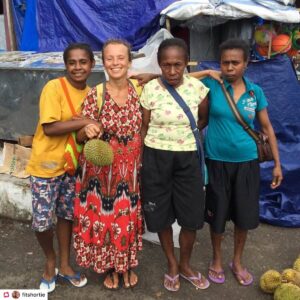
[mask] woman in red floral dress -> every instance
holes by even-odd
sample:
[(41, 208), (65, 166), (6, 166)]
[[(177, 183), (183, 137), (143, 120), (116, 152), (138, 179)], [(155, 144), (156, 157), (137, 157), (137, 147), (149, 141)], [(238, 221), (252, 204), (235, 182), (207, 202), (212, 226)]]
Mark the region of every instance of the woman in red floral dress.
[(76, 253), (76, 262), (83, 267), (88, 267), (92, 266), (95, 272), (100, 273), (108, 272), (103, 284), (109, 289), (116, 289), (119, 285), (119, 275), (123, 274), (124, 288), (136, 285), (138, 280), (137, 275), (130, 269), (138, 265), (137, 252), (141, 250), (143, 225), (142, 220), (139, 181), (139, 173), (141, 157), (141, 110), (138, 93), (126, 76), (131, 63), (130, 48), (127, 43), (119, 40), (110, 40), (103, 47), (103, 63), (109, 79), (103, 86), (103, 101), (100, 115), (97, 103), (97, 91), (94, 87), (89, 93), (84, 101), (82, 108), (82, 116), (99, 121), (100, 126), (93, 125), (87, 126), (78, 132), (77, 139), (81, 141), (99, 136), (104, 140), (109, 142), (113, 149), (114, 159), (111, 166), (98, 167), (86, 161), (84, 155), (79, 159), (82, 171), (77, 181), (77, 194), (74, 206), (74, 245)]

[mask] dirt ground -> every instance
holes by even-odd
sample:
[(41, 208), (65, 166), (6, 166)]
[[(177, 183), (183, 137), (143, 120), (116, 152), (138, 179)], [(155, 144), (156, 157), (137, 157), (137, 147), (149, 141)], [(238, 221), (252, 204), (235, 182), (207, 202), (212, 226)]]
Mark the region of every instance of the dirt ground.
[[(181, 281), (180, 291), (175, 293), (169, 292), (162, 287), (163, 275), (166, 270), (165, 260), (160, 246), (146, 241), (144, 243), (144, 248), (139, 257), (140, 264), (136, 271), (139, 276), (139, 283), (137, 287), (128, 290), (122, 289), (115, 291), (108, 291), (102, 286), (103, 277), (89, 270), (85, 271), (89, 280), (88, 285), (81, 289), (76, 289), (65, 283), (58, 281), (56, 289), (53, 293), (49, 295), (49, 299), (86, 299), (105, 299), (105, 298), (122, 300), (149, 299), (197, 299), (210, 300), (214, 299), (249, 300), (272, 299), (272, 296), (263, 293), (259, 288), (259, 278), (262, 273), (270, 268), (280, 270), (289, 267), (300, 253), (300, 229), (290, 229), (261, 224), (258, 229), (250, 232), (244, 255), (244, 263), (255, 277), (254, 285), (247, 287), (239, 286), (228, 267), (232, 254), (233, 226), (228, 224), (223, 245), (226, 281), (223, 285), (212, 284), (207, 290), (196, 290), (192, 285), (185, 281)], [(31, 289), (38, 288), (41, 275), (43, 271), (44, 258), (29, 224), (0, 218), (0, 289)], [(206, 274), (211, 255), (208, 226), (206, 226), (198, 234), (192, 257), (192, 265), (198, 270)]]

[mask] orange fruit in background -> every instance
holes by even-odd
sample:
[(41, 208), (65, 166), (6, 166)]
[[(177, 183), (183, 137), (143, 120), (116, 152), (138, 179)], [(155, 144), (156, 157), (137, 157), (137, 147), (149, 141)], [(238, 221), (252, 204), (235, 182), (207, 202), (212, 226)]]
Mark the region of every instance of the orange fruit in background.
[(292, 43), (291, 38), (289, 35), (285, 34), (280, 34), (273, 38), (272, 43), (272, 51), (276, 53), (284, 53), (288, 52), (291, 48)]
[(257, 53), (261, 56), (268, 56), (268, 46), (262, 46), (256, 45), (256, 49)]

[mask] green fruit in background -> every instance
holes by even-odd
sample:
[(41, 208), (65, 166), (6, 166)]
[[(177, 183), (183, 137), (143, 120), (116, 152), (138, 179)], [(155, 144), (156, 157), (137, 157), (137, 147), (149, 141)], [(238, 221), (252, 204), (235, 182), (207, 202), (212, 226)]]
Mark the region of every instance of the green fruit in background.
[(97, 166), (102, 166), (111, 165), (113, 161), (114, 154), (112, 148), (108, 143), (98, 139), (91, 139), (85, 144), (84, 149), (84, 154), (86, 158), (86, 160)]
[(295, 285), (291, 283), (283, 283), (277, 288), (274, 294), (274, 300), (300, 300), (300, 288)]
[(300, 33), (299, 29), (295, 30), (294, 29), (292, 36), (292, 45), (294, 49), (299, 50), (300, 50)]
[(256, 27), (254, 34), (254, 39), (257, 45), (258, 44), (260, 46), (268, 46), (269, 41), (276, 36), (276, 32), (275, 31), (270, 24), (263, 24), (263, 25)]
[(263, 291), (267, 293), (274, 293), (274, 292), (276, 289), (281, 283), (281, 275), (278, 271), (274, 270), (269, 270), (263, 274), (260, 279), (260, 286)]

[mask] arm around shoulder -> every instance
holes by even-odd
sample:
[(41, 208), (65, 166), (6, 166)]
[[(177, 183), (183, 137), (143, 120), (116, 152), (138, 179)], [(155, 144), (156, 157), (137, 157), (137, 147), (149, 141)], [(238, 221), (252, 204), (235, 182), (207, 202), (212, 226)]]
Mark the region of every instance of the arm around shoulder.
[(150, 81), (159, 77), (160, 77), (160, 74), (148, 73), (140, 73), (142, 74), (138, 74), (130, 76), (130, 79), (134, 79), (138, 80), (139, 85), (142, 86), (149, 82)]
[(189, 73), (189, 75), (195, 78), (200, 80), (206, 77), (210, 77), (218, 81), (218, 82), (222, 82), (221, 72), (219, 71), (208, 69), (206, 70), (205, 70), (194, 72)]

